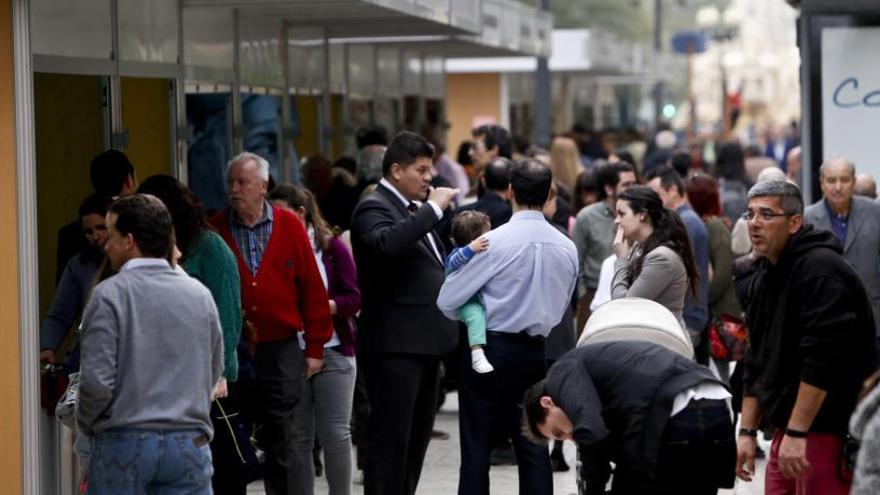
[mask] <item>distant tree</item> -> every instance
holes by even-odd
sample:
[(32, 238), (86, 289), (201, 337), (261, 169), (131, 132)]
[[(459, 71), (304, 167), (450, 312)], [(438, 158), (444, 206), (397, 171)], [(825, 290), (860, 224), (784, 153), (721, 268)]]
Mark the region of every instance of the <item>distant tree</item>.
[[(564, 29), (600, 27), (604, 30), (615, 34), (626, 40), (632, 41), (649, 42), (653, 39), (654, 13), (654, 0), (550, 0), (550, 8), (554, 16), (555, 27)], [(682, 29), (693, 29), (696, 10), (704, 5), (713, 4), (723, 8), (729, 0), (661, 0), (663, 8), (663, 44), (667, 47), (672, 34)], [(538, 5), (540, 0), (524, 0), (525, 4)]]
[(644, 4), (651, 3), (635, 0), (550, 0), (551, 11), (554, 15), (555, 27), (564, 29), (579, 28), (601, 27), (605, 30), (616, 34), (625, 40), (642, 41), (650, 40), (651, 9), (646, 9)]

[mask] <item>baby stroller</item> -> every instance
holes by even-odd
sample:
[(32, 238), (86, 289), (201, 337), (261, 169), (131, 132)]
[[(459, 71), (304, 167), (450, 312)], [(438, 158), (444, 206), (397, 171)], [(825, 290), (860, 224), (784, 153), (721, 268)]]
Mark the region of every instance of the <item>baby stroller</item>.
[[(694, 359), (694, 352), (690, 337), (677, 318), (666, 308), (655, 301), (639, 298), (627, 298), (610, 301), (597, 308), (587, 322), (577, 343), (577, 347), (593, 343), (636, 340), (651, 342), (665, 347), (690, 359)], [(581, 472), (582, 465), (580, 449), (578, 449), (577, 466), (577, 483), (579, 495), (597, 495), (593, 493), (587, 493)]]

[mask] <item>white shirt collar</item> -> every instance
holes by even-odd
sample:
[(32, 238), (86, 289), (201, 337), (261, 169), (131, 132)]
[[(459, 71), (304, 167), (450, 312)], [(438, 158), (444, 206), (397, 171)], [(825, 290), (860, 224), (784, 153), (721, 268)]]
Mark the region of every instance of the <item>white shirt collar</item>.
[(129, 260), (120, 268), (120, 272), (143, 267), (151, 267), (156, 266), (170, 268), (168, 261), (162, 258), (138, 257), (140, 258), (133, 258)]
[(411, 201), (407, 199), (388, 181), (384, 178), (382, 178), (379, 183), (392, 191), (404, 205), (404, 207), (408, 207)]

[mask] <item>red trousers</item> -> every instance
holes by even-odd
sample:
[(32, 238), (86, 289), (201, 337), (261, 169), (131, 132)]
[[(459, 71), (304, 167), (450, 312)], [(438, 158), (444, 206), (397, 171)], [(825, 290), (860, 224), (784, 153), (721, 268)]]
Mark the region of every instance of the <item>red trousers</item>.
[(807, 459), (810, 464), (809, 470), (798, 479), (786, 479), (778, 469), (778, 453), (783, 436), (783, 432), (777, 431), (772, 441), (770, 454), (765, 475), (765, 495), (849, 495), (851, 483), (840, 478), (838, 469), (842, 444), (842, 440), (838, 435), (828, 434), (810, 433), (807, 437)]

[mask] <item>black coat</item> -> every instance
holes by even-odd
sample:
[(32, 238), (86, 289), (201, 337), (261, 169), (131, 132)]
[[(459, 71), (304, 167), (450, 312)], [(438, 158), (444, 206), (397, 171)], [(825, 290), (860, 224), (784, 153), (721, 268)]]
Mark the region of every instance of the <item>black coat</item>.
[(87, 243), (83, 231), (81, 220), (77, 220), (61, 227), (58, 232), (57, 239), (56, 264), (56, 286), (60, 281), (61, 277), (69, 261), (85, 248), (87, 247)]
[(458, 340), (457, 323), (446, 318), (436, 306), (436, 301), (445, 277), (443, 263), (434, 253), (426, 237), (432, 234), (442, 257), (444, 255), (443, 245), (433, 229), (438, 222), (434, 209), (426, 203), (412, 215), (394, 193), (381, 184), (357, 205), (352, 218), (351, 239), (362, 299), (358, 341), (360, 351), (367, 353), (398, 353), (440, 356), (454, 350)]
[(607, 462), (612, 461), (630, 471), (649, 477), (653, 476), (663, 433), (670, 415), (675, 395), (702, 382), (713, 382), (722, 385), (709, 369), (659, 345), (641, 341), (620, 341), (591, 344), (574, 349), (560, 358), (549, 370), (545, 390), (571, 420), (574, 428), (573, 435), (585, 455), (589, 478), (602, 480), (607, 477)]
[(843, 256), (840, 244), (832, 233), (806, 226), (791, 238), (775, 266), (763, 258), (759, 260), (749, 293), (747, 321), (750, 332), (750, 348), (745, 360), (744, 394), (757, 397), (763, 416), (776, 428), (786, 428), (796, 400), (800, 381), (805, 382), (829, 392), (810, 429), (814, 432), (845, 434), (863, 380), (877, 368), (877, 347), (872, 309), (865, 289), (859, 277)]
[(512, 208), (509, 202), (494, 192), (486, 192), (480, 199), (474, 202), (460, 207), (454, 210), (447, 210), (443, 220), (438, 229), (440, 235), (447, 249), (451, 250), (452, 246), (451, 235), (451, 231), (452, 219), (459, 213), (463, 211), (479, 211), (484, 213), (489, 217), (492, 230), (508, 222), (512, 215)]

